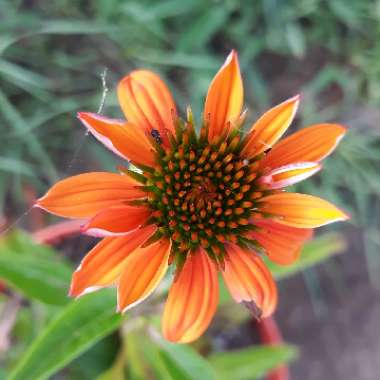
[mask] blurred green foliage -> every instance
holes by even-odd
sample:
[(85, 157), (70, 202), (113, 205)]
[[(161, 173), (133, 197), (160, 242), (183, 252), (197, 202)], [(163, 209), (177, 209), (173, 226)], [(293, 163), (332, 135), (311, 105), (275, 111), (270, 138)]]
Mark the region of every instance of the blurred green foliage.
[[(260, 376), (279, 365), (295, 358), (297, 354), (295, 348), (290, 345), (250, 347), (236, 351), (220, 352), (213, 350), (204, 358), (194, 347), (169, 343), (160, 336), (158, 310), (138, 308), (125, 316), (115, 313), (116, 299), (114, 289), (107, 289), (84, 296), (77, 300), (62, 299), (62, 293), (69, 284), (68, 273), (73, 270), (72, 265), (61, 258), (53, 249), (34, 243), (26, 233), (14, 232), (0, 241), (0, 276), (15, 294), (21, 293), (29, 303), (29, 307), (18, 306), (19, 310), (12, 333), (13, 344), (0, 360), (4, 371), (4, 378), (15, 380), (43, 380), (57, 373), (58, 377), (72, 380), (81, 379), (115, 380), (119, 379), (196, 380), (215, 380), (232, 378), (233, 373), (236, 380), (249, 380)], [(305, 259), (287, 268), (271, 266), (272, 273), (278, 279), (301, 271), (324, 260), (341, 251), (344, 247), (341, 236), (330, 234), (316, 239), (305, 246), (303, 252)], [(235, 324), (250, 318), (248, 311), (233, 302), (222, 285), (218, 317), (228, 317), (232, 310), (239, 308), (240, 321), (235, 320)], [(199, 348), (208, 351), (214, 346), (211, 336), (205, 336)], [(163, 300), (167, 292), (167, 287), (163, 287), (152, 297)], [(114, 336), (111, 343), (106, 337), (115, 330), (119, 331), (118, 337)], [(8, 316), (0, 313), (0, 320)], [(229, 327), (223, 324), (223, 330)], [(55, 282), (53, 274), (57, 274)], [(62, 281), (61, 275), (67, 282)]]

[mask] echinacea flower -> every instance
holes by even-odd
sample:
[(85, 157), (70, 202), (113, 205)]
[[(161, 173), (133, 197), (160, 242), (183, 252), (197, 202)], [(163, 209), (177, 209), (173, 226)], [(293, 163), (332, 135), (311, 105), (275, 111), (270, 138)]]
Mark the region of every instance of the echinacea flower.
[(345, 133), (345, 128), (336, 124), (317, 124), (304, 129), (278, 142), (293, 120), (299, 103), (299, 96), (293, 97), (268, 111), (255, 122), (245, 135), (242, 130), (243, 86), (236, 52), (232, 51), (212, 81), (206, 97), (202, 125), (198, 135), (190, 108), (185, 121), (179, 117), (170, 91), (155, 73), (138, 69), (122, 79), (117, 90), (119, 101), (127, 121), (111, 119), (98, 114), (83, 112), (77, 114), (80, 120), (96, 138), (115, 153), (133, 164), (117, 173), (95, 172), (74, 176), (58, 182), (37, 202), (37, 206), (62, 217), (84, 219), (83, 232), (104, 238), (89, 252), (73, 275), (70, 295), (76, 297), (99, 288), (117, 285), (118, 310), (124, 312), (149, 296), (172, 264), (176, 268), (174, 282), (170, 289), (163, 316), (163, 334), (169, 341), (185, 343), (198, 338), (209, 325), (218, 304), (218, 271), (220, 271), (233, 298), (248, 307), (257, 318), (269, 316), (275, 309), (277, 302), (276, 284), (260, 255), (265, 255), (278, 264), (291, 264), (297, 259), (302, 245), (311, 235), (312, 228), (347, 219), (347, 215), (325, 200), (309, 195), (287, 192), (282, 189), (309, 177), (321, 169), (321, 160), (331, 153)]

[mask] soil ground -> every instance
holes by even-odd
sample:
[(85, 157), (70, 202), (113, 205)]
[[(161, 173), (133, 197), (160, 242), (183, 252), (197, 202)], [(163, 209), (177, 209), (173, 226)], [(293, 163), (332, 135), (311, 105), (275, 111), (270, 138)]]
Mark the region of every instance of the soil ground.
[[(293, 380), (380, 380), (380, 290), (372, 285), (369, 280), (365, 259), (363, 254), (359, 236), (348, 237), (348, 251), (342, 256), (319, 266), (316, 270), (319, 275), (322, 293), (322, 298), (325, 304), (324, 310), (317, 315), (313, 306), (302, 274), (283, 281), (280, 287), (280, 307), (276, 317), (286, 340), (297, 345), (301, 350), (301, 358), (291, 366)], [(331, 271), (333, 265), (335, 270)]]

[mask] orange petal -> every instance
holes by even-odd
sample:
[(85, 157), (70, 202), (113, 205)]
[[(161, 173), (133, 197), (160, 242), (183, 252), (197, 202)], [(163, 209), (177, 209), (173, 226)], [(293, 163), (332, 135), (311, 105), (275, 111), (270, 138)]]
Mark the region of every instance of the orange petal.
[(259, 179), (259, 183), (271, 189), (277, 189), (289, 186), (304, 180), (308, 178), (317, 172), (321, 169), (321, 165), (317, 163), (311, 162), (301, 162), (283, 166), (275, 169), (264, 175)]
[(152, 72), (145, 70), (136, 70), (121, 80), (118, 86), (118, 96), (121, 107), (128, 121), (136, 125), (150, 135), (153, 128), (160, 133), (162, 139), (166, 139), (166, 130), (171, 131), (174, 135), (174, 120), (176, 117), (176, 107), (170, 92), (159, 76)]
[(179, 343), (188, 343), (198, 338), (208, 327), (215, 313), (218, 301), (218, 284), (217, 271), (215, 265), (210, 259), (205, 251), (200, 248), (194, 253), (189, 255), (181, 271), (170, 289), (163, 316), (163, 334), (167, 340)]
[(262, 168), (269, 167), (273, 168), (298, 162), (319, 162), (333, 151), (345, 134), (346, 130), (343, 126), (336, 124), (317, 124), (301, 130), (291, 135), (278, 143), (274, 147), (266, 156), (262, 162)]
[(262, 199), (262, 203), (259, 207), (260, 212), (270, 214), (275, 217), (276, 222), (287, 225), (299, 228), (313, 228), (325, 225), (333, 222), (346, 220), (349, 218), (346, 214), (330, 203), (320, 198), (309, 195), (294, 193), (278, 193), (273, 195), (270, 195)]
[(122, 271), (125, 266), (125, 262), (128, 256), (148, 239), (156, 230), (157, 226), (149, 226), (132, 232), (128, 235), (119, 237), (108, 237), (99, 242), (85, 257), (73, 275), (70, 291), (70, 296), (78, 297), (84, 294), (97, 289), (115, 284), (119, 278)]
[(114, 206), (101, 211), (92, 218), (86, 225), (82, 227), (83, 232), (93, 236), (99, 237), (117, 235), (124, 235), (144, 224), (147, 220), (152, 211), (148, 207), (141, 206), (120, 205), (122, 206)]
[(209, 126), (209, 141), (227, 131), (231, 127), (227, 123), (236, 121), (241, 114), (243, 102), (243, 87), (237, 55), (236, 51), (231, 51), (225, 62), (212, 81), (208, 90), (204, 110), (204, 122)]
[(140, 184), (128, 176), (104, 172), (93, 172), (70, 177), (60, 181), (53, 185), (47, 193), (37, 201), (36, 206), (59, 216), (71, 218), (84, 218), (91, 217), (103, 209), (119, 204), (124, 201), (143, 197), (147, 194), (135, 186)]
[(266, 317), (273, 313), (277, 304), (277, 289), (271, 274), (260, 257), (255, 253), (251, 251), (245, 250), (234, 244), (228, 244), (227, 249), (228, 256), (225, 261), (225, 269), (222, 273), (226, 285), (235, 301), (243, 304), (252, 311), (257, 318)]
[(243, 154), (250, 158), (255, 156), (271, 148), (281, 137), (287, 130), (294, 118), (299, 104), (299, 95), (298, 95), (280, 104), (263, 114), (252, 127), (245, 141), (245, 144), (242, 151)]
[(79, 120), (84, 124), (93, 135), (109, 149), (123, 158), (138, 163), (150, 166), (154, 166), (156, 162), (152, 146), (144, 132), (139, 128), (126, 122), (114, 119), (110, 119), (98, 114), (92, 113), (80, 112), (78, 115)]
[(133, 254), (129, 256), (125, 262), (125, 266), (119, 282), (118, 291), (118, 310), (124, 312), (141, 302), (151, 294), (165, 275), (168, 267), (168, 260), (170, 252), (171, 244), (170, 240), (166, 239), (162, 239), (144, 248), (138, 248)]
[(259, 230), (256, 230), (249, 233), (249, 237), (257, 241), (265, 250), (269, 258), (276, 263), (282, 265), (288, 265), (293, 263), (298, 259), (301, 248), (305, 241), (311, 238), (313, 231), (312, 229), (305, 229), (292, 227), (279, 224), (269, 219), (262, 219), (253, 222), (255, 226), (259, 227)]

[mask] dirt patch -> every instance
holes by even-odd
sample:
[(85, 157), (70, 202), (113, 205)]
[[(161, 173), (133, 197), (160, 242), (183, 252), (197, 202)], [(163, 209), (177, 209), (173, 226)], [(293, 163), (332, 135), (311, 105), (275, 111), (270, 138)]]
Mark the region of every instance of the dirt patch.
[(380, 313), (380, 290), (373, 287), (369, 280), (364, 256), (362, 249), (360, 236), (350, 234), (349, 241), (349, 250), (343, 255), (319, 266), (315, 270), (319, 277), (321, 288), (321, 297), (323, 305), (319, 307), (313, 306), (303, 275), (301, 274), (283, 281), (280, 287), (280, 305), (276, 318), (287, 341), (295, 344), (301, 349), (301, 358), (291, 366), (292, 375), (294, 380), (319, 380), (323, 379), (346, 380), (380, 380), (380, 333), (379, 329)]

